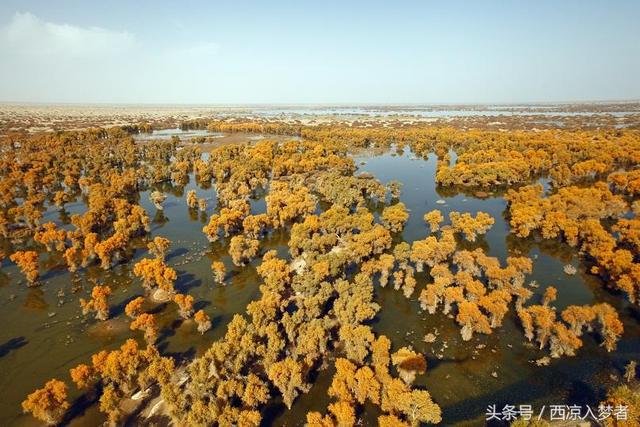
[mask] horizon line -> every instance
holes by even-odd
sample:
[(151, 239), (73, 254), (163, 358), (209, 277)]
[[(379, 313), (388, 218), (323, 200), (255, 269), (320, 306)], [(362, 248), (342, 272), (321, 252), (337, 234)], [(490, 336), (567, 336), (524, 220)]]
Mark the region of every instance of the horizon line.
[(161, 106), (208, 107), (226, 108), (295, 107), (410, 107), (433, 106), (516, 106), (541, 105), (580, 105), (611, 104), (629, 104), (640, 103), (640, 98), (630, 98), (626, 99), (567, 100), (549, 101), (477, 102), (260, 102), (238, 103), (166, 102), (111, 102), (93, 101), (89, 102), (69, 101), (0, 101), (0, 105), (7, 106), (133, 106), (145, 106), (154, 107)]

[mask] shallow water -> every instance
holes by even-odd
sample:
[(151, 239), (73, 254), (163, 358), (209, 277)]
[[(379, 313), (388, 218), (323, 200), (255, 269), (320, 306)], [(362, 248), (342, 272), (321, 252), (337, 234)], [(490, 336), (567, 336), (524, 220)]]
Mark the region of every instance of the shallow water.
[(142, 141), (158, 139), (170, 139), (174, 136), (178, 137), (182, 140), (187, 140), (198, 137), (206, 137), (219, 138), (224, 136), (224, 134), (219, 132), (214, 132), (203, 129), (183, 130), (179, 128), (174, 129), (167, 129), (155, 130), (150, 133), (141, 133), (134, 136), (134, 140)]
[[(638, 313), (622, 297), (609, 294), (597, 279), (586, 274), (574, 250), (556, 242), (538, 242), (534, 239), (518, 239), (508, 233), (508, 225), (503, 215), (507, 203), (497, 195), (482, 199), (462, 194), (451, 196), (437, 188), (434, 183), (435, 157), (418, 158), (409, 150), (398, 153), (393, 150), (382, 155), (366, 154), (354, 155), (359, 171), (372, 173), (383, 182), (398, 180), (404, 183), (401, 199), (412, 213), (401, 238), (409, 242), (428, 235), (421, 215), (432, 209), (440, 209), (446, 217), (450, 211), (487, 211), (497, 220), (489, 233), (467, 248), (481, 247), (503, 261), (511, 254), (526, 254), (534, 259), (534, 272), (528, 279), (537, 281), (536, 295), (540, 295), (550, 283), (558, 288), (558, 310), (568, 305), (606, 301), (618, 309), (625, 325), (625, 333), (616, 352), (607, 353), (590, 334), (583, 337), (584, 344), (577, 357), (554, 360), (549, 368), (536, 367), (531, 361), (548, 354), (523, 343), (523, 333), (512, 312), (506, 317), (502, 328), (487, 336), (476, 336), (464, 344), (454, 320), (441, 314), (431, 315), (420, 311), (416, 298), (426, 278), (419, 274), (416, 293), (409, 299), (389, 286), (376, 289), (376, 300), (382, 307), (373, 324), (375, 331), (391, 337), (395, 349), (410, 344), (428, 356), (428, 373), (417, 378), (416, 384), (426, 386), (443, 410), (446, 425), (471, 420), (482, 422), (487, 405), (533, 403), (535, 408), (545, 404), (592, 403), (600, 398), (611, 374), (619, 375), (624, 364), (640, 353)], [(41, 267), (49, 266), (40, 288), (28, 289), (21, 281), (19, 271), (4, 260), (0, 280), (0, 317), (4, 325), (0, 334), (0, 425), (33, 425), (33, 419), (20, 414), (20, 403), (26, 395), (53, 376), (69, 382), (68, 369), (89, 360), (90, 355), (104, 348), (114, 348), (130, 337), (141, 338), (140, 334), (130, 332), (123, 311), (126, 303), (144, 292), (130, 273), (132, 263), (146, 255), (144, 244), (133, 253), (133, 261), (106, 272), (94, 266), (74, 276), (61, 267), (61, 257), (47, 253), (41, 254)], [(166, 261), (178, 271), (177, 290), (190, 293), (197, 300), (196, 309), (204, 309), (212, 319), (214, 328), (201, 337), (192, 323), (176, 321), (178, 316), (174, 303), (156, 307), (162, 328), (158, 345), (162, 352), (180, 358), (190, 358), (201, 353), (216, 339), (222, 336), (233, 314), (243, 312), (248, 302), (258, 297), (258, 279), (255, 269), (256, 262), (245, 268), (233, 267), (222, 243), (209, 244), (201, 230), (216, 205), (215, 190), (199, 188), (192, 178), (183, 191), (162, 187), (168, 196), (163, 211), (156, 211), (149, 199), (149, 191), (141, 193), (140, 201), (153, 220), (151, 235), (163, 235), (173, 242)], [(276, 404), (267, 412), (274, 425), (300, 425), (309, 410), (324, 411), (329, 400), (326, 394), (333, 373), (331, 367), (320, 372), (311, 391), (298, 399), (290, 411)], [(90, 278), (112, 285), (111, 320), (101, 323), (90, 318), (83, 320), (78, 300), (91, 290)], [(223, 259), (228, 271), (227, 286), (214, 285), (209, 264), (215, 259)], [(207, 213), (188, 211), (184, 197), (190, 188), (208, 201)], [(288, 237), (284, 231), (270, 234), (262, 244), (263, 250), (274, 248), (284, 251)], [(94, 406), (73, 421), (73, 425), (95, 425), (104, 419)], [(578, 267), (577, 275), (569, 276), (561, 270), (568, 262)], [(44, 220), (62, 221), (60, 212), (49, 210)], [(253, 213), (264, 212), (264, 200), (252, 202)], [(438, 340), (431, 344), (423, 342), (424, 335), (436, 331)], [(66, 208), (69, 214), (84, 209), (79, 200)], [(85, 288), (73, 294), (73, 280), (78, 280)], [(71, 384), (71, 397), (77, 399), (80, 395)], [(364, 415), (366, 420), (373, 420), (373, 410)]]

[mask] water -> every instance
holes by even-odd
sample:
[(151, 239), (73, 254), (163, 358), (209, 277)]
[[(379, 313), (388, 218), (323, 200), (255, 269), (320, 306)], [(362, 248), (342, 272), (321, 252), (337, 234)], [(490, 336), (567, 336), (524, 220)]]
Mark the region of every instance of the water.
[[(419, 274), (416, 292), (409, 300), (390, 286), (376, 289), (376, 300), (382, 307), (373, 324), (375, 331), (392, 338), (394, 349), (410, 344), (427, 355), (428, 373), (417, 378), (416, 384), (425, 386), (443, 409), (443, 418), (447, 425), (466, 422), (476, 424), (483, 420), (487, 405), (524, 404), (592, 403), (600, 399), (611, 374), (619, 375), (624, 363), (637, 357), (640, 348), (637, 312), (623, 298), (609, 294), (597, 279), (587, 274), (575, 251), (562, 243), (516, 238), (508, 233), (508, 223), (504, 220), (505, 201), (497, 194), (484, 199), (437, 188), (434, 181), (436, 161), (434, 154), (423, 160), (407, 149), (396, 153), (395, 149), (383, 154), (361, 153), (353, 155), (360, 172), (370, 172), (383, 182), (398, 180), (404, 183), (401, 199), (412, 213), (401, 238), (409, 242), (424, 238), (428, 232), (421, 216), (430, 209), (441, 209), (446, 218), (450, 211), (488, 212), (497, 220), (492, 229), (473, 244), (463, 244), (470, 249), (481, 247), (504, 262), (507, 256), (524, 254), (534, 259), (534, 272), (528, 279), (539, 283), (533, 303), (550, 283), (558, 288), (557, 308), (561, 310), (568, 305), (607, 301), (618, 310), (625, 324), (625, 332), (616, 352), (607, 353), (591, 335), (585, 335), (577, 357), (554, 360), (549, 367), (538, 367), (530, 362), (548, 354), (524, 343), (523, 333), (513, 312), (505, 318), (503, 327), (486, 336), (476, 334), (470, 342), (462, 342), (457, 323), (443, 314), (430, 315), (419, 310), (416, 298), (426, 279)], [(72, 400), (81, 396), (69, 380), (68, 369), (90, 360), (90, 355), (104, 348), (113, 349), (130, 337), (141, 338), (139, 333), (130, 332), (123, 311), (127, 302), (143, 291), (131, 274), (132, 263), (147, 255), (144, 245), (139, 241), (131, 262), (107, 271), (92, 267), (76, 275), (85, 288), (73, 294), (73, 277), (61, 266), (60, 255), (41, 254), (41, 265), (51, 268), (43, 275), (44, 286), (34, 289), (26, 288), (17, 269), (4, 260), (0, 277), (0, 318), (4, 325), (0, 332), (0, 425), (35, 425), (33, 418), (20, 414), (20, 403), (26, 395), (53, 376), (69, 382)], [(222, 243), (209, 244), (201, 230), (216, 206), (215, 190), (199, 188), (192, 179), (183, 191), (167, 186), (160, 188), (168, 195), (163, 212), (157, 212), (149, 200), (149, 190), (140, 194), (140, 202), (153, 220), (151, 234), (165, 236), (173, 242), (166, 261), (178, 271), (177, 291), (190, 293), (197, 300), (196, 309), (204, 309), (213, 321), (213, 329), (201, 337), (191, 322), (179, 322), (175, 304), (161, 305), (158, 309), (161, 332), (158, 346), (163, 353), (182, 359), (197, 356), (225, 332), (226, 325), (234, 314), (244, 312), (247, 303), (258, 297), (258, 277), (255, 270), (256, 262), (244, 268), (233, 267)], [(320, 372), (310, 392), (296, 400), (291, 411), (277, 405), (269, 409), (269, 419), (276, 425), (302, 425), (308, 410), (324, 411), (329, 400), (326, 394), (332, 375), (332, 367)], [(105, 323), (82, 319), (78, 299), (92, 289), (89, 278), (110, 284), (115, 292), (110, 299), (112, 319)], [(214, 285), (209, 263), (215, 259), (222, 259), (230, 273), (227, 286)], [(184, 195), (191, 189), (208, 201), (206, 214), (189, 212)], [(93, 405), (71, 423), (81, 426), (95, 425), (105, 420)], [(271, 234), (262, 244), (263, 249), (285, 249), (288, 237), (284, 231)], [(62, 224), (65, 217), (51, 208), (44, 217)], [(425, 334), (438, 330), (438, 340), (430, 345), (422, 340)], [(578, 267), (577, 275), (569, 276), (561, 270), (569, 262)], [(85, 206), (79, 201), (67, 206), (68, 213), (81, 212)], [(252, 201), (253, 213), (264, 212), (264, 200)], [(364, 415), (367, 421), (374, 420), (375, 412), (369, 409)], [(62, 299), (57, 296), (59, 290), (65, 291)]]
[(155, 130), (151, 133), (141, 133), (134, 136), (134, 140), (143, 141), (161, 139), (169, 140), (174, 136), (178, 137), (182, 140), (188, 140), (199, 137), (216, 138), (220, 138), (224, 136), (224, 134), (219, 132), (213, 132), (206, 130), (183, 130), (179, 128), (174, 129), (167, 129)]

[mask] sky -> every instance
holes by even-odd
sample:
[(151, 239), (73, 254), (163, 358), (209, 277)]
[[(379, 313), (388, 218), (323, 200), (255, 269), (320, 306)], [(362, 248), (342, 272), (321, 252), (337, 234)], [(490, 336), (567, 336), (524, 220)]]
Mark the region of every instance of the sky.
[(0, 5), (0, 102), (206, 104), (363, 104), (478, 103), (517, 103), (640, 99), (640, 1), (543, 0), (533, 1), (374, 1), (179, 1), (57, 1), (1, 0)]

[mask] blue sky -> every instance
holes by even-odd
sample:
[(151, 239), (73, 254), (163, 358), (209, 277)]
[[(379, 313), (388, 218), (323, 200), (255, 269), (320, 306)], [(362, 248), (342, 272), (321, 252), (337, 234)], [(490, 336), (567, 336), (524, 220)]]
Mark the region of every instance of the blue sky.
[(179, 103), (237, 104), (258, 103), (440, 103), (535, 102), (640, 99), (640, 1), (379, 1), (263, 1), (162, 2), (158, 1), (23, 1), (3, 0), (0, 4), (0, 101), (41, 102)]

